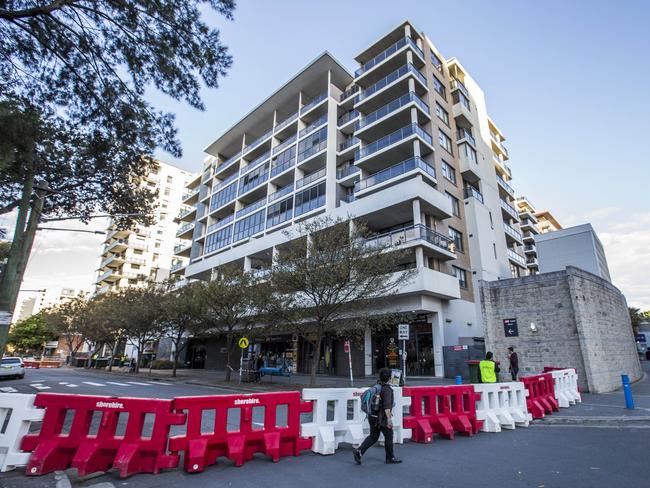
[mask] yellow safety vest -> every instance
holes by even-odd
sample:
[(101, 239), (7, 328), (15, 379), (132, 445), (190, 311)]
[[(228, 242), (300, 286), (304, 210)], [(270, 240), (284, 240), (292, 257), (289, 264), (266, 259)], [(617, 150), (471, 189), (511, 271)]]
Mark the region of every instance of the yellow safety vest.
[(480, 371), (481, 377), (481, 383), (496, 383), (497, 377), (495, 371), (495, 363), (490, 360), (482, 360), (479, 364)]

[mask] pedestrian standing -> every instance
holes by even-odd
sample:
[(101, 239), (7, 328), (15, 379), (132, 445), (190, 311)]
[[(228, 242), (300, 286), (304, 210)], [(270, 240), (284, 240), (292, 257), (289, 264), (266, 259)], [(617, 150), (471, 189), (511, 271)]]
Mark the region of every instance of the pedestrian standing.
[(517, 381), (519, 368), (518, 361), (518, 356), (516, 352), (514, 352), (514, 346), (508, 347), (509, 368), (510, 374), (511, 372), (512, 381)]
[(481, 383), (497, 383), (497, 374), (499, 370), (496, 364), (493, 359), (493, 352), (488, 351), (484, 360), (480, 361), (479, 367), (481, 378)]
[[(379, 390), (377, 401), (379, 407), (375, 416), (372, 411), (368, 415), (368, 420), (370, 427), (370, 434), (363, 442), (359, 448), (353, 450), (354, 459), (357, 464), (361, 464), (361, 460), (364, 453), (373, 445), (378, 441), (380, 434), (384, 434), (385, 460), (386, 464), (397, 464), (403, 462), (395, 457), (393, 447), (393, 417), (392, 410), (394, 405), (392, 388), (389, 383), (391, 378), (391, 370), (387, 368), (382, 368), (379, 373), (378, 388), (373, 391)], [(375, 397), (371, 401), (375, 402)], [(376, 388), (374, 386), (371, 391)]]

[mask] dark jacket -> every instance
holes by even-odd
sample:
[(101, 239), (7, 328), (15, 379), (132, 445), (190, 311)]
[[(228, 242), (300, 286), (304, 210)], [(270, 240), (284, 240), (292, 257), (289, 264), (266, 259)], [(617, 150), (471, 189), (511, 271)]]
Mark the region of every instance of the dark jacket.
[(509, 369), (512, 371), (518, 371), (518, 357), (516, 352), (514, 352), (510, 354), (509, 359)]
[(392, 410), (394, 403), (394, 398), (393, 391), (390, 385), (386, 383), (383, 383), (380, 395), (381, 401), (381, 408), (379, 413), (378, 420), (379, 425), (383, 426), (387, 426), (388, 420), (385, 414), (385, 410)]

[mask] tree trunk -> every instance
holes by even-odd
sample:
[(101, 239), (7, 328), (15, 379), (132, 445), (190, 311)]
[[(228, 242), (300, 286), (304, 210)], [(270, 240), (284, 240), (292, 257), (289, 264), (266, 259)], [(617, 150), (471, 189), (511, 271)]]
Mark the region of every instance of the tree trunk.
[(139, 373), (140, 369), (141, 359), (142, 361), (142, 355), (140, 349), (140, 347), (136, 347), (137, 354), (137, 358), (135, 366), (135, 370), (134, 373)]
[(116, 340), (114, 345), (112, 349), (112, 354), (109, 363), (108, 371), (111, 372), (112, 372), (113, 363), (116, 352), (119, 342), (119, 340)]
[(225, 382), (230, 382), (231, 378), (231, 365), (230, 363), (231, 359), (232, 333), (228, 333), (226, 339), (226, 348), (227, 350), (226, 355), (225, 378)]
[(315, 349), (314, 350), (311, 367), (310, 376), (310, 386), (316, 386), (316, 374), (320, 358), (320, 351), (321, 347), (322, 337), (320, 331), (317, 336), (317, 340), (314, 344)]

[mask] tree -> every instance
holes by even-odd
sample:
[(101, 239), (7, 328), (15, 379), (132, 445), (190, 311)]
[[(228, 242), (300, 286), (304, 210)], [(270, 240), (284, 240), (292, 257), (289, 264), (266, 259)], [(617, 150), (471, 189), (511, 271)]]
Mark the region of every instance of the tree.
[(13, 345), (18, 353), (36, 355), (42, 353), (45, 342), (56, 339), (56, 335), (51, 329), (43, 318), (42, 314), (37, 314), (17, 323), (12, 329), (9, 335), (9, 343)]
[(206, 283), (200, 283), (197, 290), (201, 308), (201, 321), (193, 326), (192, 331), (199, 335), (224, 336), (226, 340), (226, 352), (225, 381), (229, 382), (231, 378), (233, 353), (237, 345), (236, 336), (246, 334), (256, 322), (256, 317), (261, 309), (261, 300), (264, 296), (261, 292), (258, 281), (251, 272), (246, 272), (240, 267), (233, 265), (224, 265), (218, 269), (218, 277)]
[(634, 333), (636, 334), (640, 323), (644, 318), (644, 314), (640, 312), (639, 308), (632, 307), (628, 307), (628, 311), (629, 313), (632, 326)]
[(172, 376), (176, 377), (178, 364), (180, 355), (186, 346), (183, 340), (192, 325), (197, 323), (201, 313), (201, 307), (198, 283), (191, 283), (176, 289), (168, 289), (163, 298), (160, 306), (161, 312), (161, 320), (163, 327), (163, 336), (168, 338), (172, 341), (174, 361), (173, 363)]
[(46, 309), (43, 313), (43, 317), (45, 321), (58, 338), (59, 342), (65, 345), (70, 357), (70, 364), (72, 364), (78, 351), (87, 343), (88, 337), (88, 333), (92, 330), (93, 322), (91, 314), (92, 304), (81, 297), (77, 297), (51, 308)]
[[(135, 0), (131, 1), (53, 0), (36, 5), (33, 1), (0, 2), (0, 188), (0, 214), (19, 208), (11, 251), (0, 286), (0, 311), (11, 312), (29, 253), (40, 214), (33, 211), (41, 204), (46, 215), (75, 215), (85, 219), (99, 211), (115, 214), (139, 214), (120, 218), (119, 225), (127, 226), (135, 220), (150, 224), (154, 200), (152, 192), (139, 184), (156, 163), (149, 156), (158, 146), (179, 158), (181, 153), (172, 114), (158, 110), (145, 100), (145, 91), (152, 88), (201, 110), (205, 109), (199, 93), (201, 86), (216, 88), (233, 61), (221, 40), (219, 31), (207, 25), (203, 16), (211, 9), (232, 20), (235, 0)], [(46, 185), (50, 190), (38, 190)]]
[[(372, 234), (363, 222), (323, 217), (299, 225), (296, 231), (287, 233), (291, 240), (280, 252), (270, 278), (265, 310), (270, 321), (279, 325), (288, 324), (312, 346), (314, 351), (310, 371), (310, 384), (315, 385), (322, 341), (325, 336), (343, 331), (347, 334), (361, 333), (373, 323), (381, 323), (390, 317), (390, 306), (387, 300), (412, 278), (413, 270), (400, 270), (399, 266), (405, 257), (404, 252), (381, 240), (367, 240)], [(384, 309), (386, 313), (368, 314), (372, 304), (374, 310)]]

